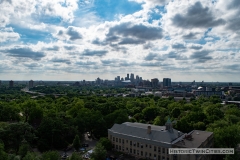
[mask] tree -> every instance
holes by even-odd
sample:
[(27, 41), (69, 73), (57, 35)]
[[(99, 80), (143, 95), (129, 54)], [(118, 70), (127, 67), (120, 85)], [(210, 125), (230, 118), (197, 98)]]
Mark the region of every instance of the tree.
[(106, 157), (107, 152), (104, 147), (103, 147), (101, 143), (97, 143), (96, 147), (94, 149), (92, 154), (91, 155), (91, 159), (96, 160), (104, 160)]
[(111, 141), (107, 138), (103, 137), (102, 139), (101, 137), (98, 143), (102, 143), (100, 144), (108, 151), (110, 151), (112, 149), (112, 145)]
[(179, 116), (181, 112), (180, 109), (175, 107), (171, 112), (171, 116), (175, 118), (179, 118), (177, 117)]
[(27, 152), (26, 156), (21, 160), (40, 160), (40, 159), (35, 153), (31, 152)]
[(21, 105), (22, 113), (25, 117), (25, 122), (28, 122), (29, 117), (30, 113), (32, 110), (32, 109), (36, 107), (36, 102), (32, 100), (27, 100), (29, 101), (26, 101)]
[(18, 121), (20, 120), (19, 109), (14, 105), (10, 105), (6, 103), (2, 104), (4, 103), (0, 103), (0, 121)]
[(8, 156), (6, 152), (4, 150), (4, 144), (0, 142), (0, 160), (6, 160)]
[(60, 155), (59, 155), (58, 151), (47, 151), (49, 152), (44, 152), (42, 155), (42, 160), (59, 160), (60, 159)]
[(22, 158), (26, 156), (30, 148), (30, 146), (26, 143), (25, 143), (21, 144), (21, 146), (19, 148), (18, 154), (22, 157)]
[(80, 140), (78, 135), (76, 135), (73, 141), (73, 146), (76, 151), (78, 151), (80, 147)]
[(74, 151), (69, 160), (83, 160), (83, 158), (75, 152)]
[(147, 107), (143, 109), (142, 112), (146, 120), (154, 120), (158, 114), (159, 112), (158, 113), (158, 108), (156, 107)]
[(64, 123), (61, 118), (44, 117), (38, 129), (38, 138), (39, 136), (38, 145), (38, 149), (40, 149), (40, 151), (46, 151), (50, 149), (50, 147), (58, 149), (63, 148), (64, 148), (68, 145), (67, 144), (65, 140), (65, 134), (68, 130), (68, 126), (64, 124)]
[(207, 130), (214, 132), (214, 142), (215, 148), (233, 148), (237, 147), (237, 146), (240, 142), (240, 126), (238, 125), (226, 125), (228, 126), (213, 128), (208, 128)]
[(4, 142), (6, 149), (13, 149), (16, 151), (18, 150), (19, 146), (20, 146), (23, 139), (25, 139), (27, 142), (32, 143), (35, 138), (36, 138), (32, 126), (31, 127), (28, 123), (24, 123), (20, 122), (18, 123), (13, 123), (7, 124), (9, 123), (4, 124), (4, 125), (0, 130), (0, 139)]

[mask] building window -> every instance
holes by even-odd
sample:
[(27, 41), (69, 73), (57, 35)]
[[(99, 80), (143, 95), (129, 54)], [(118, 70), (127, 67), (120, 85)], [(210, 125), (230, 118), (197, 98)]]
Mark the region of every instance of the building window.
[(141, 151), (141, 156), (143, 156), (143, 151)]
[(112, 139), (112, 135), (110, 135), (110, 139)]
[(165, 160), (165, 158), (166, 157), (162, 156), (162, 160)]
[(151, 148), (151, 145), (149, 145), (149, 148)]
[(151, 157), (151, 153), (149, 153), (149, 157)]
[(137, 150), (137, 155), (139, 155), (139, 150)]
[(166, 148), (166, 153), (169, 154), (168, 148), (167, 150)]
[(160, 154), (161, 150), (161, 149), (162, 148), (158, 147), (158, 151)]
[(145, 152), (145, 157), (147, 157), (147, 152)]
[(126, 140), (126, 143), (128, 143), (128, 140)]
[(169, 158), (166, 159), (169, 160)]
[(162, 160), (160, 158), (160, 155), (158, 155), (158, 160)]
[(162, 153), (165, 153), (165, 148), (162, 148)]
[(154, 159), (156, 159), (156, 154), (154, 154)]
[(113, 137), (113, 142), (115, 142), (115, 137)]
[(137, 147), (139, 147), (139, 143), (137, 143)]
[(135, 147), (136, 145), (135, 141), (134, 143), (133, 143)]
[(132, 141), (130, 141), (130, 145), (132, 145)]
[(147, 143), (146, 145), (146, 149), (148, 147)]
[(154, 146), (154, 151), (156, 151), (156, 146)]
[(122, 141), (123, 145), (124, 143), (124, 138)]
[(143, 144), (141, 144), (141, 148), (143, 148)]
[(121, 151), (121, 146), (119, 146), (119, 150)]
[(130, 147), (130, 153), (132, 153), (132, 149)]
[(119, 137), (119, 143), (121, 143), (121, 139)]
[(118, 145), (116, 145), (116, 149), (118, 150)]
[(118, 142), (118, 138), (116, 138), (116, 142)]
[(128, 152), (128, 147), (126, 149)]
[(134, 148), (133, 153), (136, 154), (136, 150)]

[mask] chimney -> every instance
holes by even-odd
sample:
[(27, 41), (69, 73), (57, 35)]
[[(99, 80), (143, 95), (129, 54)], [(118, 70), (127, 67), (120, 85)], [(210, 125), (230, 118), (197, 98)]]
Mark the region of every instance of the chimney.
[(148, 126), (147, 131), (148, 134), (151, 134), (151, 126)]

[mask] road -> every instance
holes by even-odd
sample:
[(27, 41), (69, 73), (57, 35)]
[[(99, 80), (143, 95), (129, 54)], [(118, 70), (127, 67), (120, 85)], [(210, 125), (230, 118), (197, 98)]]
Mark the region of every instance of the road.
[[(89, 139), (86, 132), (84, 135), (83, 142), (82, 140), (81, 144), (85, 143), (89, 145), (90, 146), (86, 147), (86, 149), (87, 151), (92, 149), (96, 146), (97, 140), (90, 138)], [(73, 149), (69, 151), (67, 151), (67, 153), (70, 157), (74, 151), (74, 149)], [(64, 153), (64, 151), (59, 151), (59, 152), (62, 156)]]

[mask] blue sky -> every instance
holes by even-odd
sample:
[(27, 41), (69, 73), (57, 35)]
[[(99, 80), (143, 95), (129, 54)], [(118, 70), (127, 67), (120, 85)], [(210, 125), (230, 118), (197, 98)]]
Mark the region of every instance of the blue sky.
[(213, 2), (208, 0), (191, 0), (187, 1), (179, 0), (56, 0), (52, 1), (46, 0), (0, 0), (0, 80), (83, 80), (94, 80), (98, 77), (105, 79), (113, 79), (117, 76), (125, 77), (128, 72), (141, 76), (145, 79), (170, 77), (174, 81), (213, 81), (239, 82), (240, 58), (240, 10), (239, 0), (217, 0)]

